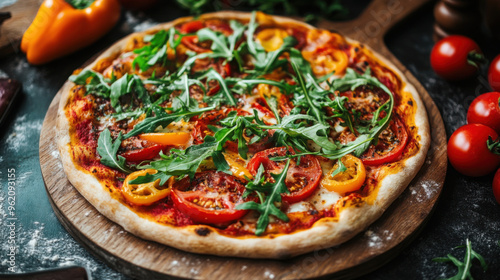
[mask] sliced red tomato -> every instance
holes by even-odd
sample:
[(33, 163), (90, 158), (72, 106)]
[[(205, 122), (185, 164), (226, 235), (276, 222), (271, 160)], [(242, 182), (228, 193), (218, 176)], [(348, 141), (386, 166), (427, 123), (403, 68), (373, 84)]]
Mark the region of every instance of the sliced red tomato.
[(493, 181), (493, 192), (497, 202), (500, 204), (500, 170), (499, 168), (495, 174)]
[[(194, 144), (198, 144), (203, 143), (206, 134), (205, 132), (209, 130), (207, 125), (216, 125), (218, 122), (226, 117), (228, 113), (235, 110), (234, 108), (226, 108), (222, 109), (218, 109), (203, 113), (202, 115), (193, 117), (189, 120), (194, 123), (193, 129), (191, 132)], [(240, 115), (240, 111), (238, 111), (238, 115)], [(241, 111), (242, 113), (245, 111)]]
[(217, 19), (209, 19), (205, 21), (205, 23), (206, 27), (210, 28), (212, 30), (220, 32), (227, 36), (233, 33), (233, 31), (228, 22), (223, 20)]
[(185, 34), (197, 32), (199, 30), (205, 27), (204, 23), (202, 21), (198, 20), (194, 21), (191, 21), (186, 23), (181, 26), (180, 31), (181, 33)]
[(266, 100), (263, 98), (256, 98), (254, 102), (252, 102), (251, 107), (256, 109), (265, 115), (265, 116), (274, 118), (274, 114), (268, 106)]
[[(247, 141), (248, 152), (251, 154), (255, 154), (256, 153), (270, 148), (274, 146), (274, 144), (272, 140), (272, 136), (274, 132), (275, 131), (268, 130), (269, 135), (256, 143), (248, 144), (249, 139), (244, 139)], [(227, 149), (233, 152), (238, 153), (238, 142), (231, 141), (227, 141), (225, 147)], [(245, 138), (245, 134), (244, 137)]]
[(128, 162), (139, 162), (147, 160), (150, 160), (158, 156), (159, 152), (166, 148), (168, 146), (164, 145), (154, 144), (152, 145), (147, 147), (134, 149), (121, 154)]
[(210, 52), (210, 49), (206, 48), (203, 47), (198, 44), (198, 37), (195, 35), (191, 35), (193, 36), (186, 36), (182, 37), (181, 42), (187, 47), (193, 51), (197, 52), (198, 53)]
[[(319, 184), (322, 173), (322, 169), (318, 160), (314, 155), (305, 155), (300, 158), (300, 164), (297, 166), (297, 158), (291, 159), (285, 183), (290, 193), (288, 194), (282, 194), (282, 199), (289, 203), (293, 203), (301, 201), (312, 195), (317, 188)], [(278, 174), (282, 171), (285, 165), (285, 161), (274, 162), (269, 158), (294, 154), (294, 151), (285, 147), (276, 147), (259, 152), (255, 154), (248, 164), (247, 168), (254, 177), (258, 173), (258, 168), (262, 165), (264, 166), (266, 179), (270, 181), (275, 180), (271, 177), (271, 173)]]
[(291, 106), (289, 101), (289, 97), (284, 94), (282, 94), (279, 99), (279, 105), (281, 112), (283, 115), (284, 116), (290, 115), (291, 109), (292, 111), (292, 106)]
[(500, 133), (500, 92), (489, 92), (481, 95), (475, 98), (469, 107), (467, 114), (467, 123), (477, 123), (485, 125), (495, 130), (499, 135)]
[(297, 40), (297, 44), (294, 47), (299, 50), (300, 50), (306, 45), (307, 41), (306, 37), (306, 33), (302, 31), (298, 30), (294, 28), (290, 28), (289, 30), (288, 28), (288, 33), (293, 35), (292, 36)]
[(192, 180), (187, 177), (175, 183), (172, 189), (171, 196), (173, 202), (176, 208), (191, 218), (195, 222), (211, 224), (217, 224), (229, 222), (243, 217), (249, 210), (236, 210), (235, 206), (244, 202), (243, 195), (245, 188), (235, 177), (222, 172), (212, 171), (205, 172), (197, 173)]
[[(227, 61), (224, 65), (224, 60), (220, 59), (217, 63), (213, 63), (209, 65), (209, 68), (212, 68), (216, 70), (221, 76), (221, 77), (225, 78), (231, 75), (232, 71), (231, 66)], [(218, 81), (213, 80), (212, 82), (211, 80), (208, 86), (209, 90), (208, 90), (206, 95), (211, 96), (217, 93), (220, 89), (220, 85)], [(210, 83), (214, 83), (211, 86)]]
[(487, 142), (489, 136), (494, 140), (498, 138), (498, 134), (493, 129), (481, 124), (468, 124), (459, 128), (453, 133), (448, 142), (447, 149), (448, 157), (452, 166), (459, 172), (465, 175), (474, 177), (483, 176), (493, 172), (500, 164), (500, 156), (494, 154), (488, 149)]
[(371, 145), (365, 153), (360, 157), (365, 165), (374, 166), (380, 165), (396, 161), (400, 158), (408, 141), (408, 133), (403, 123), (397, 117), (393, 117), (388, 128), (383, 131), (379, 136), (377, 145)]

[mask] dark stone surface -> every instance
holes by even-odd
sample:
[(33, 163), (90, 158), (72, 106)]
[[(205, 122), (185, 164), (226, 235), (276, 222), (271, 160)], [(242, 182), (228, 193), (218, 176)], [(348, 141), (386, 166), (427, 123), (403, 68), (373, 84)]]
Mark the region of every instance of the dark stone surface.
[[(5, 225), (10, 215), (7, 211), (7, 183), (8, 169), (15, 168), (16, 180), (16, 225), (15, 236), (18, 248), (16, 263), (16, 272), (25, 272), (70, 265), (79, 265), (87, 268), (94, 279), (129, 279), (96, 259), (71, 238), (59, 223), (49, 204), (41, 175), (38, 156), (38, 139), (44, 116), (52, 99), (69, 75), (93, 55), (130, 32), (141, 30), (158, 22), (168, 21), (186, 14), (172, 6), (169, 0), (148, 14), (125, 13), (120, 22), (106, 37), (89, 47), (73, 55), (43, 66), (29, 66), (23, 54), (18, 53), (0, 61), (0, 69), (23, 83), (23, 93), (17, 99), (13, 109), (0, 130), (0, 218), (1, 224), (0, 235), (4, 241), (11, 232)], [(456, 271), (454, 265), (435, 263), (431, 259), (451, 253), (460, 259), (463, 259), (463, 250), (453, 248), (464, 243), (467, 238), (471, 240), (475, 251), (483, 255), (491, 267), (485, 274), (474, 264), (473, 275), (478, 279), (500, 279), (500, 247), (497, 243), (500, 238), (500, 206), (495, 202), (491, 188), (492, 176), (469, 178), (457, 173), (450, 165), (441, 199), (433, 216), (418, 238), (397, 257), (381, 268), (361, 279), (434, 279), (453, 276)], [(387, 36), (387, 43), (390, 49), (427, 89), (437, 104), (445, 122), (448, 137), (457, 128), (465, 123), (466, 109), (475, 96), (488, 91), (485, 68), (479, 76), (468, 81), (452, 84), (439, 79), (430, 68), (429, 56), (432, 46), (432, 6), (427, 6), (402, 24)], [(479, 42), (488, 58), (492, 59), (500, 49), (488, 41), (484, 40)], [(0, 272), (6, 272), (9, 266), (6, 256), (8, 252), (7, 243), (1, 242)], [(357, 15), (368, 1), (345, 1), (350, 7), (352, 16)]]

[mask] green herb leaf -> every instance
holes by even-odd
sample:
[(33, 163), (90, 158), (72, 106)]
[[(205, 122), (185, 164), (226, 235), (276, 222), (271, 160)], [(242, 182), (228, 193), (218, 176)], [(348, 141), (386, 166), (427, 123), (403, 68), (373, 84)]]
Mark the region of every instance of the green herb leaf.
[(117, 113), (121, 113), (122, 109), (119, 100), (120, 97), (130, 92), (128, 90), (129, 75), (127, 74), (126, 74), (123, 76), (111, 85), (110, 101), (111, 105), (115, 110)]
[[(143, 48), (136, 49), (132, 52), (139, 55), (134, 59), (132, 63), (133, 68), (137, 66), (144, 72), (149, 68), (157, 63), (165, 64), (167, 59), (167, 43), (169, 40), (169, 34), (173, 33), (170, 31), (161, 30), (156, 33), (152, 35), (147, 35), (144, 37), (144, 41), (149, 43), (151, 43), (142, 47)], [(170, 46), (174, 49), (177, 46)]]
[(171, 122), (179, 121), (183, 118), (189, 118), (200, 114), (207, 111), (214, 109), (213, 107), (206, 107), (208, 108), (203, 108), (193, 111), (182, 111), (177, 113), (167, 114), (165, 112), (161, 113), (158, 110), (156, 115), (145, 119), (141, 122), (135, 125), (134, 128), (125, 135), (125, 139), (142, 133), (147, 133), (155, 131), (159, 126), (164, 127), (168, 126)]
[[(260, 213), (260, 216), (257, 222), (255, 235), (260, 235), (264, 233), (269, 223), (269, 216), (272, 215), (283, 221), (290, 221), (286, 214), (281, 211), (275, 204), (281, 202), (281, 193), (289, 193), (285, 183), (286, 176), (290, 165), (290, 160), (287, 160), (285, 166), (280, 174), (271, 174), (274, 180), (274, 184), (269, 182), (265, 183), (262, 179), (263, 170), (260, 171), (261, 175), (255, 178), (251, 183), (247, 184), (246, 188), (256, 191), (260, 199), (260, 204), (253, 201), (243, 203), (236, 206), (236, 209), (249, 210), (254, 210)], [(262, 164), (258, 169), (263, 169)]]
[(206, 78), (207, 79), (207, 83), (211, 80), (215, 80), (219, 83), (221, 90), (223, 94), (226, 99), (226, 103), (230, 105), (235, 106), (237, 105), (237, 102), (235, 98), (228, 88), (226, 82), (222, 76), (216, 71), (212, 68), (211, 68), (198, 79), (202, 79)]
[(147, 174), (144, 176), (140, 176), (130, 181), (129, 180), (129, 184), (141, 184), (146, 183), (153, 182), (159, 179), (160, 179), (160, 181), (159, 185), (164, 185), (171, 177), (171, 175), (168, 175), (164, 173), (157, 173), (155, 174)]
[(445, 280), (458, 280), (473, 279), (471, 274), (472, 260), (474, 259), (478, 259), (484, 271), (488, 270), (487, 269), (487, 265), (483, 257), (473, 250), (472, 249), (471, 243), (467, 238), (465, 246), (459, 246), (455, 248), (466, 248), (465, 252), (464, 261), (460, 261), (456, 258), (450, 254), (445, 257), (434, 258), (433, 261), (440, 262), (452, 262), (458, 269), (458, 273), (454, 276)]
[[(106, 98), (109, 98), (110, 94), (110, 86), (111, 80), (105, 79), (101, 74), (89, 69), (85, 69), (78, 74), (70, 76), (69, 79), (72, 82), (78, 85), (85, 85), (87, 93)], [(87, 85), (87, 81), (90, 77), (90, 81)]]
[(338, 159), (337, 161), (338, 167), (330, 174), (330, 178), (331, 176), (332, 178), (336, 176), (337, 174), (345, 172), (347, 169), (343, 162), (342, 163), (341, 159)]
[(98, 144), (97, 151), (101, 158), (100, 162), (105, 165), (125, 173), (131, 173), (131, 171), (126, 165), (125, 161), (126, 161), (124, 157), (117, 155), (118, 150), (120, 146), (122, 138), (122, 134), (120, 133), (115, 141), (113, 143), (110, 132), (107, 128), (103, 131), (102, 131), (98, 139)]

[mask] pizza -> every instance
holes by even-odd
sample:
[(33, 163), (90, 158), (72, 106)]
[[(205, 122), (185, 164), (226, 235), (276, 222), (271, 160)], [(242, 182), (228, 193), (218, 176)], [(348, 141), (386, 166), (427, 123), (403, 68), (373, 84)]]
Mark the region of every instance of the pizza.
[(416, 90), (396, 67), (366, 46), (334, 32), (317, 29), (300, 21), (258, 13), (219, 12), (192, 18), (182, 18), (127, 37), (117, 42), (86, 67), (75, 71), (63, 87), (57, 122), (58, 145), (65, 172), (70, 182), (98, 211), (136, 236), (194, 253), (255, 258), (285, 258), (340, 244), (350, 239), (373, 223), (408, 186), (423, 164), (430, 142), (429, 126), (425, 108)]

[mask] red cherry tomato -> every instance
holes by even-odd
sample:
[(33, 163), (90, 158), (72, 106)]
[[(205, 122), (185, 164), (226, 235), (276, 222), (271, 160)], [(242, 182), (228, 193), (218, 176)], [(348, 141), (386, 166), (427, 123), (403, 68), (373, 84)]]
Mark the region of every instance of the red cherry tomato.
[(499, 168), (495, 174), (493, 181), (493, 193), (495, 197), (497, 202), (500, 204), (500, 170)]
[(448, 142), (448, 157), (453, 167), (459, 172), (465, 175), (475, 177), (487, 175), (495, 170), (500, 164), (500, 156), (493, 154), (487, 147), (486, 143), (489, 137), (497, 139), (498, 135), (493, 129), (481, 124), (468, 124), (459, 128), (453, 133)]
[(398, 160), (402, 154), (408, 142), (408, 134), (404, 125), (396, 116), (391, 121), (388, 128), (379, 135), (379, 140), (376, 146), (372, 144), (365, 153), (360, 157), (365, 165), (374, 166), (380, 165)]
[(211, 224), (217, 224), (229, 222), (243, 217), (249, 210), (236, 210), (234, 206), (244, 202), (242, 195), (245, 190), (245, 188), (235, 177), (222, 172), (212, 171), (207, 172), (197, 173), (192, 180), (187, 177), (175, 183), (172, 188), (171, 197), (175, 207), (191, 218), (195, 222)]
[[(301, 157), (299, 166), (297, 163), (297, 157), (291, 160), (285, 181), (285, 183), (290, 193), (288, 194), (282, 194), (282, 199), (289, 203), (293, 203), (301, 201), (313, 194), (319, 184), (322, 173), (322, 169), (318, 160), (315, 156), (309, 155)], [(288, 154), (294, 154), (293, 150), (290, 150), (285, 147), (276, 147), (259, 152), (255, 154), (248, 164), (247, 168), (252, 175), (256, 175), (260, 166), (263, 165), (265, 170), (265, 175), (268, 180), (273, 180), (270, 174), (272, 173), (277, 174), (281, 172), (285, 165), (285, 161), (277, 162), (270, 160), (271, 157), (284, 156)]]
[(500, 92), (489, 92), (481, 95), (474, 99), (469, 107), (467, 115), (467, 123), (477, 123), (485, 125), (495, 130), (500, 135)]
[(122, 156), (129, 162), (139, 162), (147, 160), (150, 160), (158, 156), (159, 152), (163, 150), (166, 146), (164, 145), (153, 144), (153, 145), (143, 148), (128, 151), (120, 155)]
[(494, 90), (500, 92), (500, 55), (498, 55), (491, 63), (489, 67), (488, 74), (488, 80), (490, 85), (493, 89)]
[(158, 1), (156, 0), (119, 0), (120, 4), (126, 9), (134, 11), (144, 11), (149, 9), (153, 7)]
[(431, 52), (431, 65), (435, 72), (441, 77), (447, 80), (455, 81), (472, 77), (477, 72), (478, 67), (470, 63), (471, 61), (476, 63), (482, 59), (478, 58), (478, 54), (482, 54), (482, 53), (478, 45), (471, 39), (467, 37), (459, 35), (453, 35), (444, 38), (436, 43)]

